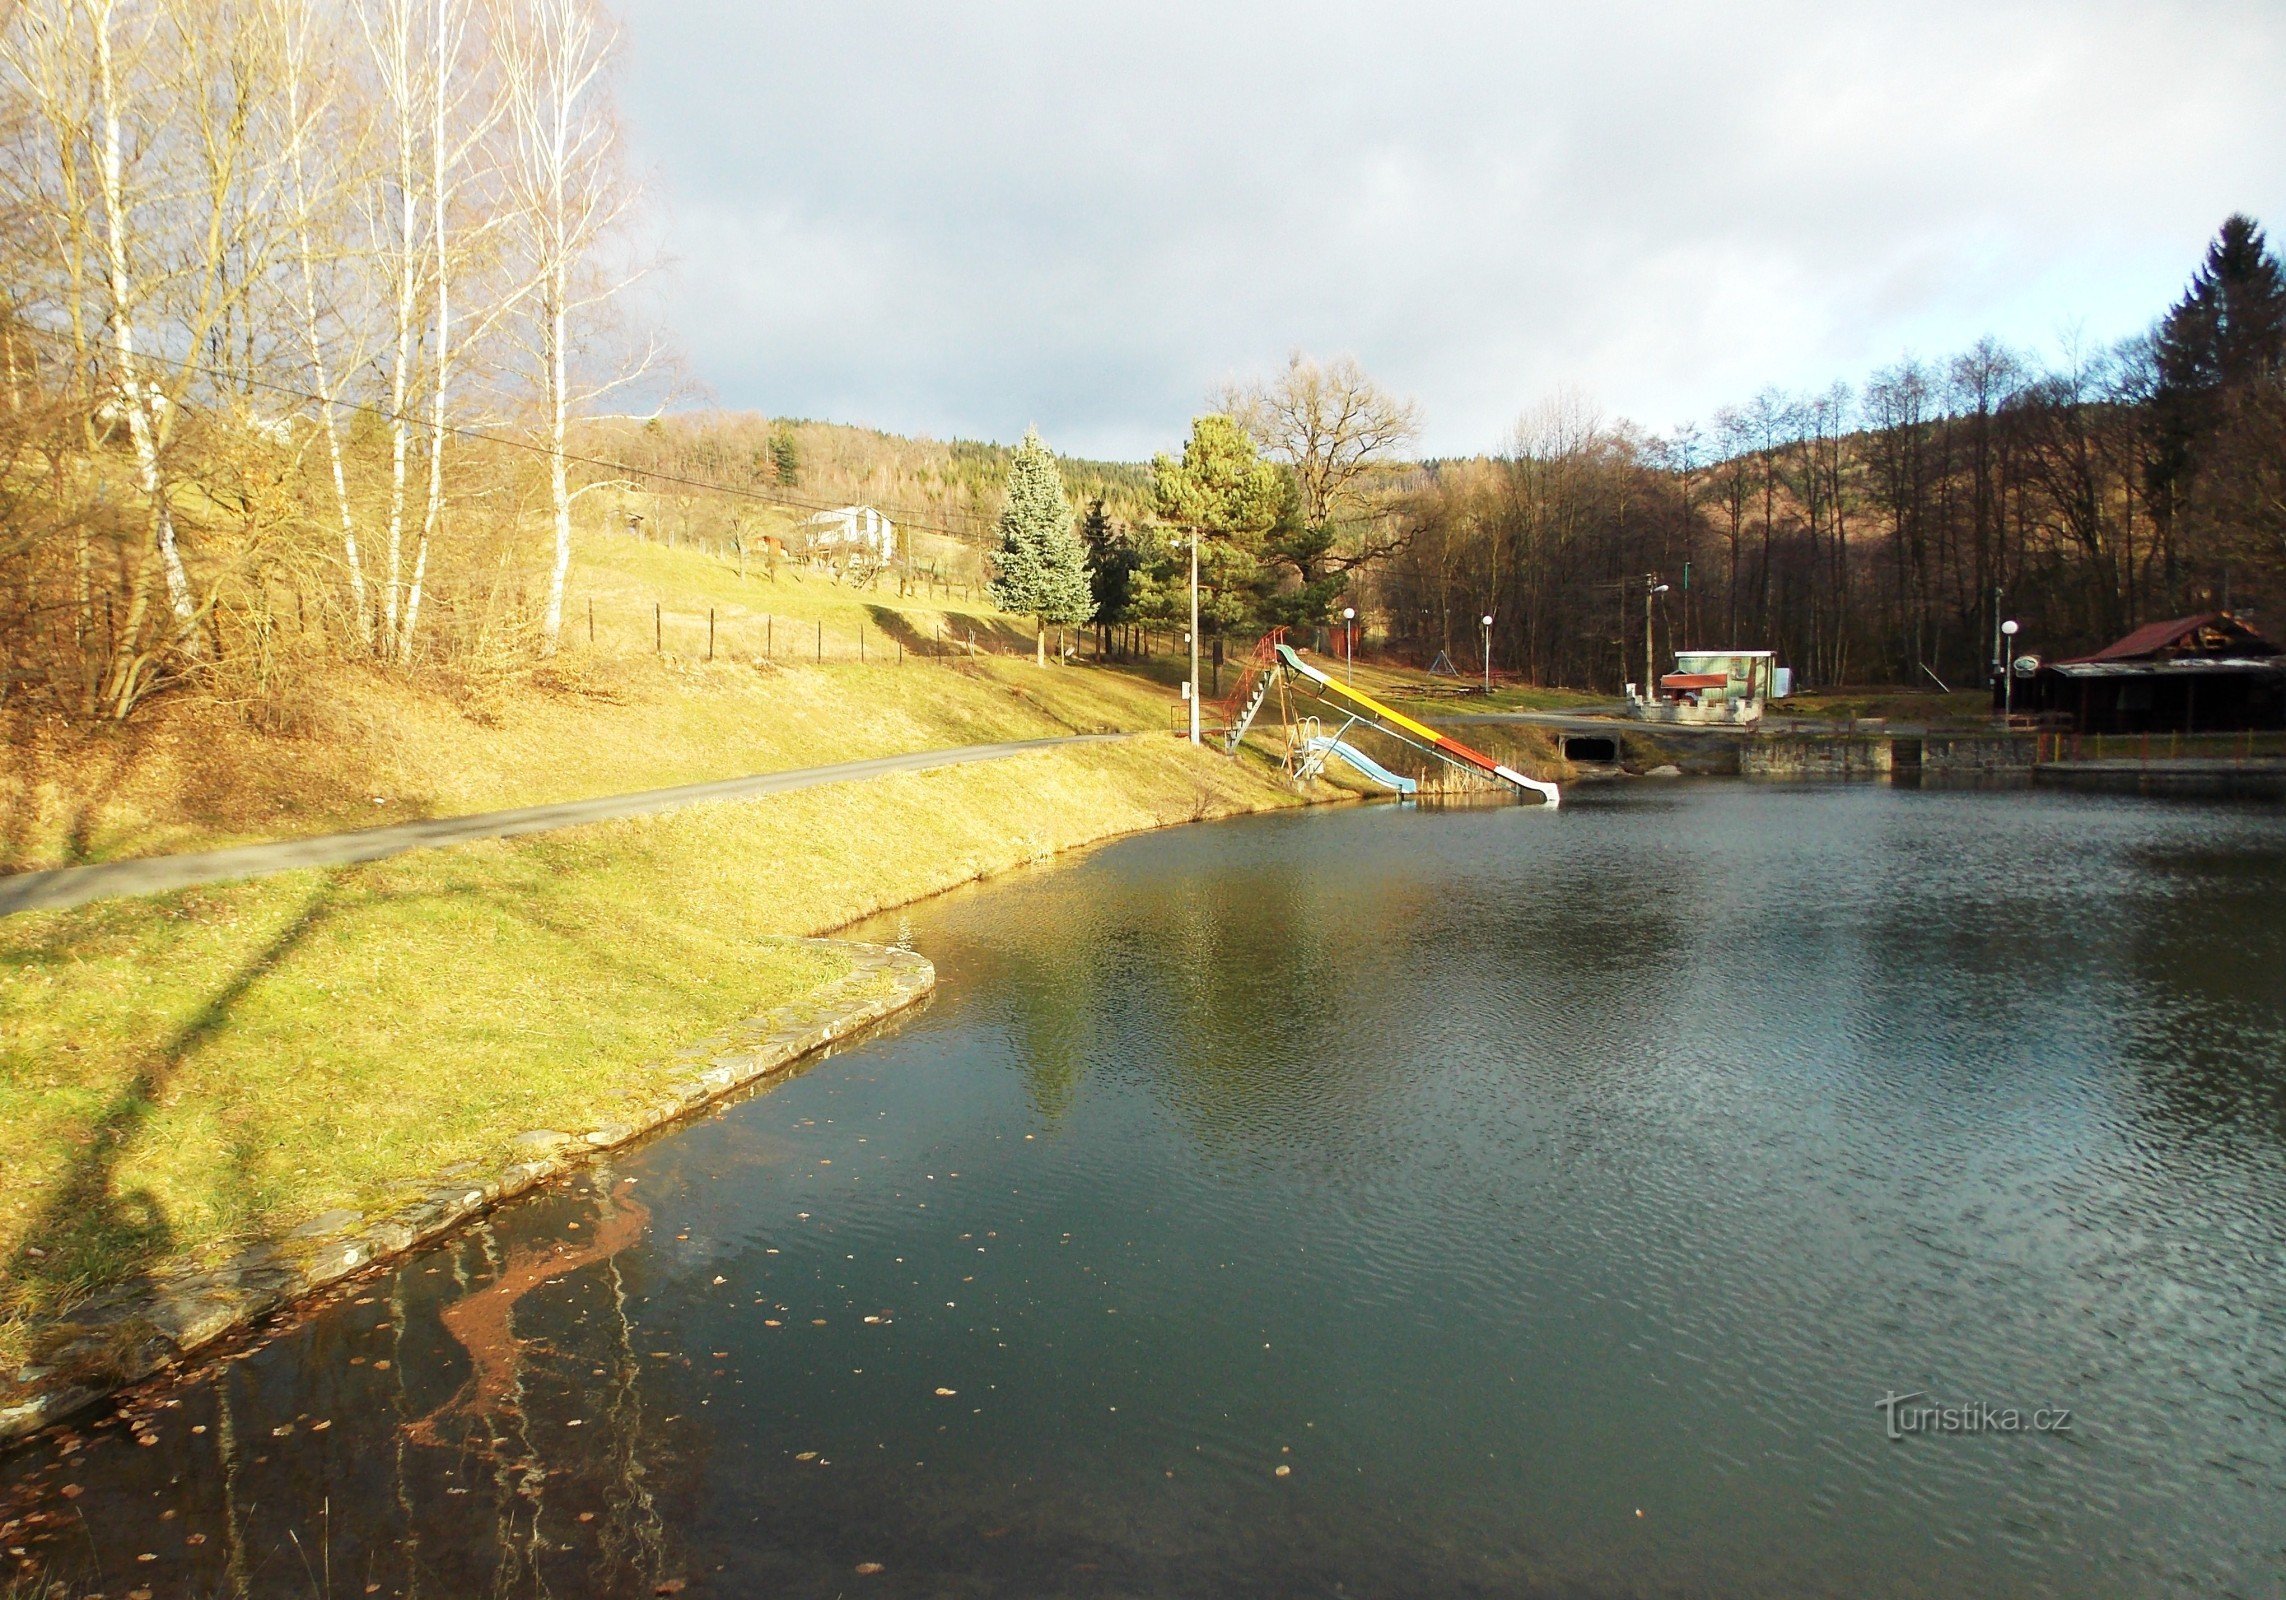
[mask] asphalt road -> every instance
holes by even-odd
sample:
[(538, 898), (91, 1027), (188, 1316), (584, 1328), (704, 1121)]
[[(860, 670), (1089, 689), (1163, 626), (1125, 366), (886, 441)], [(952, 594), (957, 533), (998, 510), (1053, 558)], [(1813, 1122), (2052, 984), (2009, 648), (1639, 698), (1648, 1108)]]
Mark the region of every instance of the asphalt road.
[(951, 748), (474, 815), (424, 820), (364, 830), (177, 855), (150, 857), (0, 876), (0, 917), (29, 910), (67, 908), (101, 898), (147, 894), (304, 868), (365, 862), (416, 849), (520, 835), (586, 823), (658, 813), (704, 802), (770, 795), (824, 785), (994, 760), (1048, 748), (1129, 737), (1125, 734), (1089, 734)]

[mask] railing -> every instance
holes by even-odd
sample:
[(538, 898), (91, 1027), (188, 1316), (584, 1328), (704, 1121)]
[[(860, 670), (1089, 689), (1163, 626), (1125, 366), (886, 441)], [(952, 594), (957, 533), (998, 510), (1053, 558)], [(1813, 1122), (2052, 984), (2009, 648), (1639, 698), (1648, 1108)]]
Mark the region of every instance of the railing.
[(2255, 732), (2251, 730), (2213, 733), (2149, 732), (2114, 734), (2086, 734), (2063, 730), (2039, 733), (2037, 759), (2041, 763), (2072, 761), (2134, 761), (2143, 766), (2156, 761), (2199, 759), (2243, 764), (2251, 760), (2286, 758), (2286, 731)]

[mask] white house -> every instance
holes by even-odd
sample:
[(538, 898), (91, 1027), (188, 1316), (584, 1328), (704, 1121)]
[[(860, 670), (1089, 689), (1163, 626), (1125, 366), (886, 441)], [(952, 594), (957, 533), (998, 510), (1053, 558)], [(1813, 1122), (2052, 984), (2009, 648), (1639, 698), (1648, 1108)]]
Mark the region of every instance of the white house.
[(877, 565), (886, 565), (895, 557), (895, 525), (874, 507), (854, 505), (815, 514), (803, 524), (812, 551), (863, 559)]

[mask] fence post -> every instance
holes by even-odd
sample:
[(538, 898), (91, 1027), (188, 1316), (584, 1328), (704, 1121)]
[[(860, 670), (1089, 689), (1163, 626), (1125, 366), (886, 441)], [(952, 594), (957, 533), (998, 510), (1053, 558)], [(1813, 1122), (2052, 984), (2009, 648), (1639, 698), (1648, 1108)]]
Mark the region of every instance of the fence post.
[(710, 606), (708, 615), (709, 623), (707, 654), (707, 660), (711, 663), (715, 655), (716, 612), (714, 607)]
[(816, 658), (818, 663), (822, 665), (823, 653), (823, 623), (821, 618), (818, 624), (817, 631)]
[(663, 612), (660, 603), (655, 602), (654, 606), (655, 620), (655, 653), (663, 654)]
[(595, 644), (596, 633), (593, 596), (589, 596), (587, 603), (587, 615), (589, 640), (591, 647)]
[(860, 658), (862, 664), (867, 658), (867, 653), (864, 624), (861, 622), (858, 629), (860, 648)]
[(765, 618), (766, 638), (765, 657), (769, 659), (774, 653), (774, 618), (767, 613)]

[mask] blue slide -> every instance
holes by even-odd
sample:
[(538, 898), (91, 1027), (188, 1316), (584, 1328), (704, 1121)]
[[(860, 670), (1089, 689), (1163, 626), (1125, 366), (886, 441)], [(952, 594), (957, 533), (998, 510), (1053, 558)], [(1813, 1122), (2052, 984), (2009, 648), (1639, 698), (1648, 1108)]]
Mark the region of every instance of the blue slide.
[(1417, 789), (1417, 781), (1391, 772), (1352, 745), (1332, 737), (1320, 737), (1309, 741), (1307, 747), (1311, 752), (1322, 752), (1338, 756), (1369, 780), (1404, 795), (1413, 795)]

